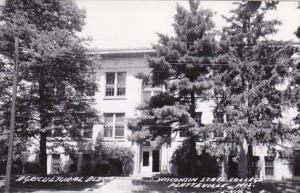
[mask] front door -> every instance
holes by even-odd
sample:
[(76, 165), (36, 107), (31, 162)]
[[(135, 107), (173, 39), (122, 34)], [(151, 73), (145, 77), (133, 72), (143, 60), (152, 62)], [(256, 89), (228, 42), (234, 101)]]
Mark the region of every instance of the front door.
[(145, 148), (142, 150), (141, 161), (141, 174), (150, 175), (152, 174), (160, 171), (160, 151), (158, 150), (154, 150), (150, 148)]

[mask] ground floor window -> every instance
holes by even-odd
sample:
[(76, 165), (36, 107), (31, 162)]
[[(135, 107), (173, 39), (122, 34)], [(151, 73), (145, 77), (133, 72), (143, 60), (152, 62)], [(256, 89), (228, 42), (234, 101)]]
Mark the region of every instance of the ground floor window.
[(70, 163), (71, 161), (70, 168), (70, 172), (73, 173), (74, 172), (78, 172), (78, 156), (76, 155), (71, 155), (70, 158)]
[(149, 151), (144, 151), (143, 154), (143, 166), (149, 166)]
[(300, 151), (298, 150), (299, 151), (295, 151), (294, 162), (294, 175), (296, 176), (300, 176)]
[(60, 164), (61, 166), (60, 159), (60, 154), (52, 154), (52, 174), (59, 174), (60, 172)]
[(272, 157), (266, 156), (265, 159), (265, 176), (274, 176), (274, 159)]
[(259, 177), (260, 176), (259, 173), (259, 156), (253, 156), (252, 159), (252, 176)]
[(92, 158), (91, 154), (83, 154), (82, 157), (82, 174), (85, 175), (90, 175), (92, 171)]

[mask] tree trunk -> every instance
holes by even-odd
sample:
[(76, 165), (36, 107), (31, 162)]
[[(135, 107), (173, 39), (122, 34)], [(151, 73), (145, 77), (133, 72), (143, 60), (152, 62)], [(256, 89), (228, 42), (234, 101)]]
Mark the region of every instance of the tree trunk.
[(40, 159), (40, 167), (41, 175), (47, 175), (47, 146), (46, 148), (47, 140), (47, 134), (44, 130), (45, 126), (46, 128), (46, 123), (45, 106), (46, 108), (45, 101), (45, 84), (42, 70), (40, 73), (39, 88), (39, 95), (40, 99), (39, 104), (40, 122), (41, 129), (40, 136)]
[[(191, 150), (191, 163), (190, 172), (192, 177), (197, 176), (199, 171), (197, 171), (197, 158), (196, 141), (196, 135), (195, 137), (193, 133), (190, 138), (190, 144), (192, 149)], [(191, 93), (191, 98), (190, 113), (192, 118), (196, 117), (195, 116), (196, 106), (195, 93), (193, 90)]]
[(251, 143), (248, 144), (247, 157), (247, 176), (250, 178), (255, 176), (255, 171), (253, 171), (253, 166), (252, 168), (253, 160), (253, 148)]
[(47, 175), (47, 162), (46, 141), (47, 141), (46, 138), (46, 134), (45, 132), (41, 132), (40, 135), (40, 167), (41, 175)]

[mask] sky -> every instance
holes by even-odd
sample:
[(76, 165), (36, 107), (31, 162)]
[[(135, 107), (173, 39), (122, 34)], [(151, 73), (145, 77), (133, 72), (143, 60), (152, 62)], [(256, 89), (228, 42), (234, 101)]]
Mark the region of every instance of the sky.
[[(188, 8), (188, 1), (154, 0), (156, 1), (146, 0), (137, 0), (133, 1), (127, 0), (116, 0), (112, 1), (100, 0), (76, 0), (80, 8), (84, 8), (86, 11), (86, 25), (83, 31), (80, 35), (85, 37), (90, 36), (93, 40), (90, 44), (91, 48), (104, 49), (115, 49), (138, 48), (151, 48), (151, 45), (157, 42), (158, 38), (156, 32), (172, 35), (174, 34), (172, 26), (173, 20), (176, 10), (176, 3)], [(280, 2), (276, 11), (270, 12), (267, 18), (278, 18), (283, 23), (278, 32), (273, 38), (283, 40), (297, 40), (296, 36), (293, 34), (300, 25), (300, 9), (296, 9), (299, 4), (298, 2), (285, 2)], [(212, 9), (216, 14), (213, 18), (217, 28), (219, 29), (226, 24), (221, 15), (230, 16), (230, 10), (235, 7), (230, 1), (201, 1), (201, 7)]]

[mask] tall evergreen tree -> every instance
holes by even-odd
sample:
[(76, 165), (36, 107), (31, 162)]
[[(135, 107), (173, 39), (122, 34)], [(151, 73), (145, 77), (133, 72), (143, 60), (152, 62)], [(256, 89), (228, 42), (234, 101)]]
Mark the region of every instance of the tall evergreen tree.
[(238, 147), (243, 145), (245, 139), (248, 144), (248, 176), (253, 175), (251, 170), (252, 146), (257, 143), (276, 143), (283, 136), (281, 124), (274, 122), (281, 117), (283, 102), (283, 92), (276, 88), (281, 83), (288, 74), (290, 51), (288, 43), (284, 42), (269, 40), (268, 36), (277, 32), (276, 27), (281, 23), (276, 20), (266, 20), (265, 17), (267, 11), (275, 8), (275, 4), (264, 4), (260, 7), (257, 3), (249, 2), (238, 2), (236, 9), (232, 10), (232, 17), (225, 18), (229, 26), (223, 28), (221, 43), (221, 53), (216, 62), (218, 64), (214, 70), (215, 80), (214, 92), (216, 97), (216, 113), (225, 115), (226, 119), (225, 123), (220, 122), (206, 128), (215, 132), (222, 133), (226, 132), (226, 137), (221, 139), (216, 147), (212, 149), (211, 153), (221, 155), (227, 154), (233, 152), (237, 153)]
[(186, 10), (184, 7), (177, 5), (177, 11), (174, 18), (175, 22), (173, 25), (175, 33), (174, 38), (167, 35), (159, 34), (159, 42), (154, 47), (157, 55), (148, 58), (149, 66), (151, 70), (151, 74), (148, 78), (149, 82), (152, 86), (163, 85), (164, 91), (162, 94), (152, 97), (150, 103), (146, 106), (142, 106), (142, 117), (132, 122), (130, 128), (134, 131), (132, 136), (133, 140), (140, 141), (149, 140), (155, 145), (159, 145), (170, 142), (172, 133), (179, 131), (182, 129), (186, 129), (190, 138), (189, 143), (190, 151), (189, 160), (191, 164), (186, 168), (190, 167), (190, 175), (196, 175), (195, 167), (197, 154), (196, 145), (200, 125), (195, 121), (198, 99), (204, 100), (208, 100), (208, 93), (212, 84), (210, 80), (211, 67), (210, 69), (211, 58), (215, 53), (215, 37), (214, 24), (212, 20), (213, 12), (199, 7), (199, 1), (189, 0), (190, 10)]
[[(19, 55), (20, 59), (18, 79), (19, 79), (17, 101), (16, 132), (18, 139), (25, 139), (29, 137), (38, 135), (40, 147), (39, 149), (41, 172), (44, 176), (47, 172), (47, 149), (54, 147), (55, 142), (59, 139), (63, 140), (58, 145), (63, 145), (68, 141), (80, 136), (81, 130), (90, 128), (97, 119), (96, 111), (92, 107), (93, 99), (89, 96), (92, 90), (96, 88), (93, 77), (95, 70), (94, 64), (87, 54), (87, 50), (85, 46), (85, 39), (78, 38), (77, 33), (81, 31), (84, 24), (84, 12), (78, 8), (73, 0), (7, 0), (2, 10), (0, 30), (1, 54), (9, 59), (13, 58), (14, 43), (13, 41), (15, 36), (19, 37), (20, 41)], [(11, 83), (12, 77), (9, 73), (12, 68), (12, 62), (2, 62), (0, 66), (1, 71), (8, 71), (7, 76), (1, 80), (1, 94), (1, 130), (4, 131), (8, 130), (9, 120), (9, 108), (11, 99)], [(53, 129), (62, 136), (55, 139), (51, 145), (47, 146), (47, 138)]]
[[(299, 42), (296, 46), (295, 52), (291, 59), (292, 59), (293, 65), (291, 69), (292, 69), (290, 73), (290, 83), (289, 88), (290, 88), (287, 92), (286, 96), (288, 96), (288, 101), (293, 107), (296, 106), (298, 113), (294, 120), (297, 125), (288, 132), (295, 138), (291, 139), (294, 141), (294, 146), (298, 151), (300, 148), (300, 127), (299, 129), (300, 121), (300, 71), (300, 47)], [(296, 37), (300, 40), (300, 25), (295, 32)], [(300, 9), (300, 5), (296, 8)]]

